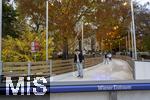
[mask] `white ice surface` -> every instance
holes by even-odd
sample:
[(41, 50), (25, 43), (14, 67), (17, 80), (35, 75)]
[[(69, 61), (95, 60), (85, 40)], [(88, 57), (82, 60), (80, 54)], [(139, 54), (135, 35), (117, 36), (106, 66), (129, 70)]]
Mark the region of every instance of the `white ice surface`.
[(113, 59), (109, 64), (105, 64), (101, 63), (95, 66), (88, 68), (84, 69), (84, 77), (82, 78), (77, 78), (76, 75), (77, 77), (77, 72), (72, 72), (64, 74), (54, 76), (50, 77), (50, 81), (52, 82), (56, 81), (54, 82), (65, 81), (95, 81), (100, 80), (98, 81), (103, 80), (132, 80), (133, 78), (133, 77), (132, 73), (130, 69), (131, 69), (128, 63), (125, 61), (118, 59)]

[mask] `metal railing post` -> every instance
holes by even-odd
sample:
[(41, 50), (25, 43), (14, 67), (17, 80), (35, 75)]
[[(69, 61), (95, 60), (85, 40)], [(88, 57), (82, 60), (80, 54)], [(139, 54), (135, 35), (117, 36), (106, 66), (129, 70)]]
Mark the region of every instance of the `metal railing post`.
[(48, 23), (48, 0), (46, 0), (46, 49), (45, 47), (46, 51), (46, 60), (47, 62), (49, 58), (47, 57), (49, 56), (48, 51), (48, 43), (49, 39), (47, 38), (49, 38), (48, 33), (48, 26), (49, 28)]
[(0, 83), (2, 79), (2, 71), (3, 67), (2, 64), (3, 66), (2, 61), (2, 0), (0, 0)]

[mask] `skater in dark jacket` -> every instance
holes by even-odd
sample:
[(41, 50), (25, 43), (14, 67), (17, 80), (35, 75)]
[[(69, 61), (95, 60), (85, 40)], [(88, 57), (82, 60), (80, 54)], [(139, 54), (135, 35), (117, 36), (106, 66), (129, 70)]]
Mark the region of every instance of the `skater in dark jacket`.
[(76, 48), (74, 58), (74, 62), (76, 65), (78, 73), (78, 76), (77, 77), (83, 78), (83, 65), (84, 57), (82, 53), (78, 50)]

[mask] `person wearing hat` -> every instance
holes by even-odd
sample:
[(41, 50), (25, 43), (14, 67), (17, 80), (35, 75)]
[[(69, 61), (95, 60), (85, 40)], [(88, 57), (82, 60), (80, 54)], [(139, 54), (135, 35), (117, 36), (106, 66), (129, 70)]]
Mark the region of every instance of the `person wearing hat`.
[(76, 48), (74, 58), (74, 62), (76, 65), (78, 73), (78, 76), (77, 77), (83, 78), (83, 64), (82, 64), (84, 60), (84, 56), (83, 56), (82, 52), (81, 52), (77, 49)]

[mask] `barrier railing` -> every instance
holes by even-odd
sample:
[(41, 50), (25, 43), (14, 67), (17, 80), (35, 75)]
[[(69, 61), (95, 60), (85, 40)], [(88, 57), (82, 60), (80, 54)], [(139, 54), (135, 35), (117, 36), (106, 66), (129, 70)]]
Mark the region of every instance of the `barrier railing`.
[[(57, 75), (65, 73), (72, 72), (76, 71), (76, 69), (75, 65), (73, 61), (73, 59), (68, 59), (70, 60), (51, 60), (48, 62), (44, 61), (34, 62), (4, 62), (3, 65), (3, 75), (6, 76), (21, 76), (38, 75), (45, 75), (43, 76)], [(85, 68), (91, 67), (98, 64), (102, 62), (103, 58), (101, 57), (95, 57), (93, 58), (85, 58), (84, 67)], [(117, 56), (113, 57), (116, 58), (121, 59), (126, 61), (130, 64), (132, 72), (134, 70), (133, 63), (132, 59), (130, 57), (122, 56)]]
[[(44, 61), (34, 62), (4, 62), (3, 65), (3, 75), (5, 76), (9, 76), (14, 77), (21, 76), (38, 75), (46, 76), (62, 74), (65, 73), (74, 71), (77, 69), (74, 66), (74, 64), (73, 59), (69, 59), (71, 60), (51, 60), (48, 62)], [(90, 67), (99, 63), (100, 63), (101, 59), (100, 57), (95, 57), (97, 58), (87, 58), (85, 59), (84, 68)]]
[[(50, 74), (55, 75), (57, 75), (69, 72), (73, 72), (76, 71), (76, 68), (74, 64), (73, 59), (69, 59), (71, 60), (59, 60), (53, 61), (52, 66), (52, 70), (51, 68), (52, 72), (51, 70), (52, 73)], [(82, 64), (84, 64), (84, 68), (92, 67), (93, 66), (98, 64), (102, 62), (102, 58), (100, 57), (97, 57), (93, 58), (86, 58), (84, 63)]]
[(48, 64), (46, 63), (48, 62), (42, 61), (38, 62), (7, 62), (3, 63), (3, 75), (6, 76), (12, 76), (10, 77), (17, 76), (22, 76), (37, 75), (48, 75), (46, 76), (50, 75), (50, 70), (48, 69), (50, 69)]

